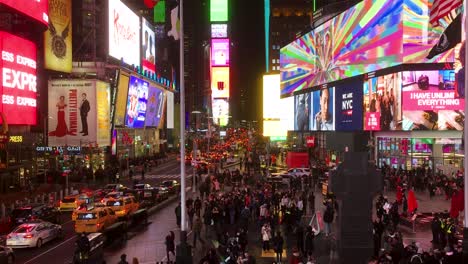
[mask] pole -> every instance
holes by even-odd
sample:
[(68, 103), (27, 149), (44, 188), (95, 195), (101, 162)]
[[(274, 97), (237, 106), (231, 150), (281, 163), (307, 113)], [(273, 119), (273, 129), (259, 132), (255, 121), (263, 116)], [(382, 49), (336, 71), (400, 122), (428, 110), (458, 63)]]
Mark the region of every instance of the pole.
[(192, 171), (193, 172), (192, 183), (192, 193), (195, 193), (196, 191), (196, 177), (197, 169), (196, 169), (198, 164), (197, 163), (197, 131), (195, 131), (195, 136), (193, 142), (193, 161), (194, 159), (193, 165), (195, 166)]
[(184, 72), (184, 34), (183, 5), (184, 1), (180, 0), (179, 4), (180, 22), (179, 56), (180, 62), (180, 74), (179, 78), (180, 94), (180, 167), (181, 171), (180, 174), (181, 198), (180, 202), (181, 204), (181, 216), (180, 243), (177, 247), (176, 254), (176, 264), (192, 264), (192, 258), (191, 247), (187, 243), (186, 218), (186, 188), (185, 177), (186, 173), (185, 168), (185, 101)]
[[(464, 120), (464, 129), (463, 133), (464, 141), (464, 206), (464, 228), (463, 232), (464, 236), (463, 241), (463, 255), (464, 263), (468, 263), (468, 207), (467, 209), (468, 203), (468, 188), (467, 190), (468, 182), (468, 177), (467, 173), (468, 163), (468, 148), (466, 145), (468, 141), (468, 134), (465, 129), (468, 128), (468, 120), (466, 117)], [(464, 29), (465, 39), (465, 56), (463, 66), (463, 70), (465, 71), (464, 76), (468, 75), (467, 67), (466, 63), (468, 62), (468, 47), (467, 43), (468, 37), (468, 30), (467, 16), (468, 0), (464, 0), (464, 9), (465, 25)], [(465, 76), (464, 82), (465, 96), (468, 91), (468, 79)], [(464, 111), (465, 115), (468, 113), (468, 105), (466, 102)]]

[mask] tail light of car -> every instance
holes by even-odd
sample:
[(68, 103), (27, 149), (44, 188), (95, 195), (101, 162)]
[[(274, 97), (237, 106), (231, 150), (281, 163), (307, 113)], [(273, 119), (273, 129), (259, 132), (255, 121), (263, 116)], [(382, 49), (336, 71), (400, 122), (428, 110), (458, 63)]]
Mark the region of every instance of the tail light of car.
[(23, 237), (28, 239), (30, 238), (33, 238), (34, 235), (32, 234), (27, 234)]
[(99, 223), (97, 223), (96, 226), (98, 228), (102, 225)]

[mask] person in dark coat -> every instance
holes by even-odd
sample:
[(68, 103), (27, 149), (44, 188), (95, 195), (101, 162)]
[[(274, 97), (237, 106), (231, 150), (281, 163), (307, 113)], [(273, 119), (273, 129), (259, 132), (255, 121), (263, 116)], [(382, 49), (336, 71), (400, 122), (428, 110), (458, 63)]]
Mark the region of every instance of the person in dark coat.
[(181, 206), (180, 201), (178, 205), (175, 209), (176, 221), (178, 227), (182, 226), (181, 225)]
[(302, 225), (300, 224), (299, 224), (296, 229), (296, 233), (297, 241), (296, 239), (297, 248), (299, 251), (299, 252), (303, 254), (304, 252), (304, 229)]
[(175, 257), (175, 235), (173, 231), (170, 231), (170, 234), (167, 235), (165, 239), (166, 248), (167, 260), (169, 263), (170, 261), (170, 257), (169, 253), (172, 253)]
[(315, 234), (311, 226), (308, 226), (306, 231), (305, 238), (305, 253), (307, 257), (311, 257), (313, 253), (314, 249), (314, 242)]
[(278, 232), (274, 238), (273, 241), (274, 250), (276, 254), (276, 259), (277, 263), (280, 263), (282, 260), (282, 256), (283, 250), (284, 240), (280, 233)]
[(438, 246), (440, 242), (441, 228), (441, 224), (440, 219), (438, 214), (433, 213), (434, 218), (433, 219), (431, 223), (431, 225), (432, 237), (433, 237), (431, 242), (436, 246)]
[(309, 207), (311, 211), (312, 216), (313, 215), (315, 211), (315, 196), (313, 191), (311, 191), (309, 195), (308, 200)]

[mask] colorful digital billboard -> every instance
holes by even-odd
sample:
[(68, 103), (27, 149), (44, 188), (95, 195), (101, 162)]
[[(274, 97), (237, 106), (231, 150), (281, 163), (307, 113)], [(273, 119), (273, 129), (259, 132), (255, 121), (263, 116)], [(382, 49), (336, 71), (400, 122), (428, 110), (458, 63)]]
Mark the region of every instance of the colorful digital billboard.
[(310, 118), (311, 130), (318, 131), (330, 131), (335, 130), (335, 104), (334, 87), (327, 88), (316, 91), (311, 93), (311, 111)]
[(230, 82), (229, 67), (212, 67), (211, 70), (211, 86), (212, 98), (228, 98), (229, 96), (230, 86)]
[(155, 73), (156, 71), (155, 66), (156, 44), (155, 31), (154, 33), (153, 27), (150, 22), (143, 18), (142, 19), (142, 26), (141, 24), (142, 32), (141, 44), (142, 54), (141, 52), (142, 60), (142, 68), (144, 72), (145, 70), (150, 73)]
[(4, 4), (26, 15), (47, 26), (49, 21), (48, 12), (48, 6), (50, 1), (51, 6), (55, 1), (41, 0), (0, 0), (0, 5)]
[(295, 95), (294, 98), (294, 130), (299, 131), (309, 131), (310, 121), (311, 98), (311, 93), (305, 93), (303, 94)]
[(164, 95), (164, 90), (150, 85), (149, 90), (149, 94), (147, 106), (146, 118), (145, 122), (145, 126), (150, 127), (159, 127), (160, 122), (162, 117), (163, 117)]
[(213, 99), (212, 104), (213, 122), (221, 126), (223, 126), (227, 125), (228, 121), (229, 111), (229, 104), (228, 99), (224, 98), (225, 99)]
[(211, 65), (214, 66), (229, 66), (229, 39), (212, 39), (211, 42)]
[(44, 46), (45, 68), (57, 71), (70, 73), (72, 69), (72, 0), (51, 0), (49, 6), (49, 28), (44, 34)]
[(363, 84), (361, 79), (354, 79), (344, 83), (335, 86), (335, 127), (337, 131), (358, 131), (362, 130), (363, 124), (363, 108), (362, 104), (363, 98), (363, 93), (362, 86)]
[(402, 31), (400, 25), (403, 0), (366, 0), (359, 3), (310, 32), (280, 50), (281, 84), (281, 95), (289, 95), (294, 92), (320, 85), (326, 83), (397, 65), (402, 62)]
[(108, 51), (110, 56), (118, 60), (123, 59), (124, 62), (130, 65), (140, 66), (140, 21), (139, 16), (119, 0), (109, 0), (108, 17), (109, 34), (108, 43), (109, 41)]
[(115, 113), (114, 122), (115, 126), (124, 126), (125, 124), (125, 117), (127, 101), (129, 82), (129, 76), (121, 72), (119, 76), (119, 78), (116, 95), (117, 93), (117, 96), (115, 106)]
[(149, 91), (149, 83), (139, 78), (134, 76), (130, 76), (128, 95), (127, 107), (125, 121), (125, 126), (132, 128), (140, 128), (144, 127), (147, 107), (147, 103)]
[(213, 22), (223, 22), (228, 21), (228, 0), (210, 0), (210, 21)]
[(402, 113), (401, 112), (401, 73), (394, 73), (386, 75), (370, 78), (364, 80), (363, 89), (363, 110), (364, 130), (371, 131), (376, 131), (401, 130)]
[(464, 110), (465, 102), (464, 95), (456, 88), (460, 87), (459, 82), (456, 78), (454, 70), (443, 70), (439, 71), (408, 71), (402, 72), (403, 130), (463, 130), (464, 126), (463, 121), (465, 117)]
[[(0, 78), (1, 88), (0, 92), (2, 99), (0, 112), (4, 113), (7, 123), (11, 125), (35, 125), (37, 120), (36, 114), (37, 104), (36, 98), (37, 92), (36, 57), (37, 53), (36, 44), (30, 41), (11, 34), (6, 32), (0, 31), (0, 49), (2, 56), (0, 62), (1, 73)], [(0, 118), (0, 123), (3, 121)]]
[[(271, 137), (280, 136), (287, 136), (288, 129), (293, 130), (295, 125), (289, 126), (290, 122), (288, 121), (293, 121), (294, 111), (293, 112), (294, 104), (294, 100), (286, 100), (291, 98), (280, 99), (280, 81), (279, 74), (263, 75), (263, 135)], [(291, 101), (293, 105), (290, 105)]]
[(228, 25), (226, 24), (211, 24), (211, 38), (227, 38), (228, 36)]

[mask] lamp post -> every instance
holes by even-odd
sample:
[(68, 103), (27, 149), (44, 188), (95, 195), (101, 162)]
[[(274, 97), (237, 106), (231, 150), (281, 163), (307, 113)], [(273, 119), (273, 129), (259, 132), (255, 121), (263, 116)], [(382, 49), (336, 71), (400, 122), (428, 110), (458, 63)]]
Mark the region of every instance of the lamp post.
[[(193, 143), (193, 147), (192, 164), (194, 165), (198, 164), (196, 163), (197, 159), (197, 139), (198, 135), (199, 119), (199, 114), (201, 114), (201, 112), (196, 110), (191, 112), (193, 114), (195, 114), (195, 126)], [(192, 193), (195, 193), (196, 191), (196, 165), (195, 168), (191, 171), (193, 172), (192, 181)]]

